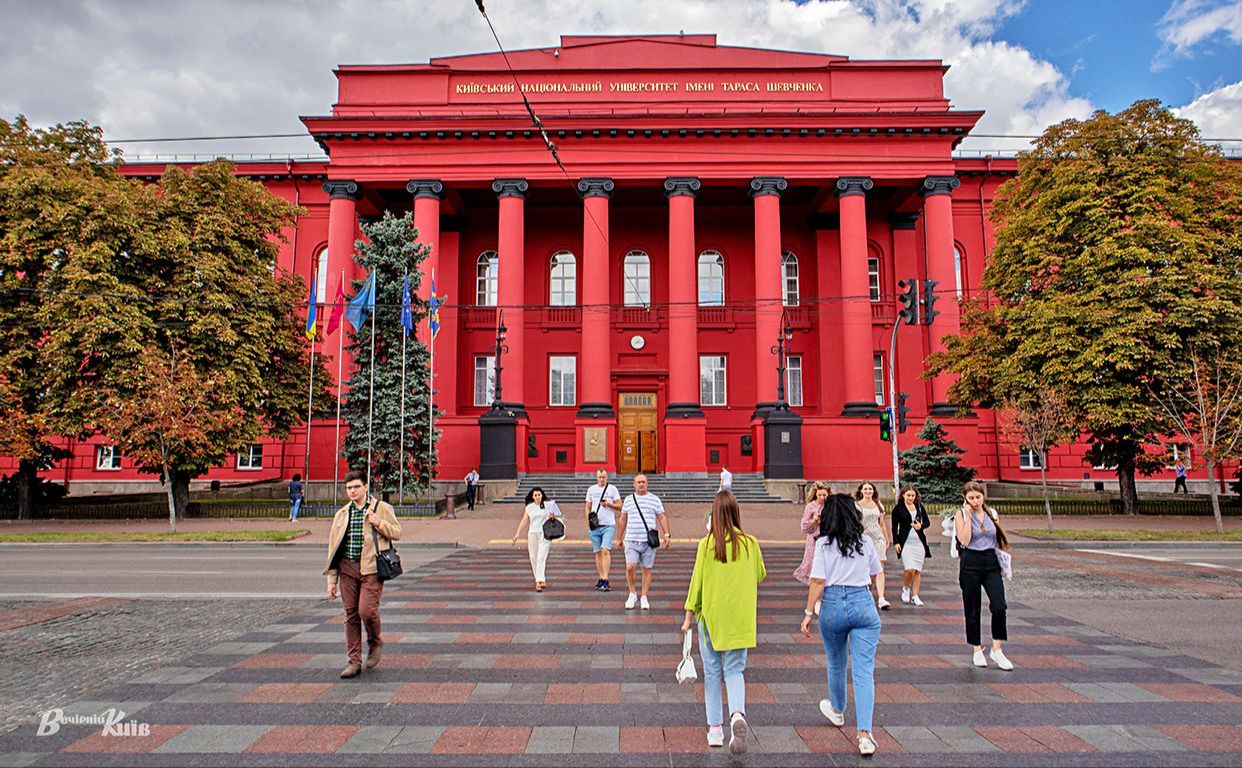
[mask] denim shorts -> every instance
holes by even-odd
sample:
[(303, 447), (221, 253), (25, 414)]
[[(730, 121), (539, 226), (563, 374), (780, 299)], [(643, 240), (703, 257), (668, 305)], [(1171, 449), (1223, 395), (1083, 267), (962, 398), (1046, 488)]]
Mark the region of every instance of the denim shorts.
[(593, 547), (593, 551), (598, 552), (602, 550), (609, 550), (612, 548), (615, 529), (615, 525), (603, 525), (593, 530), (589, 530), (589, 534)]

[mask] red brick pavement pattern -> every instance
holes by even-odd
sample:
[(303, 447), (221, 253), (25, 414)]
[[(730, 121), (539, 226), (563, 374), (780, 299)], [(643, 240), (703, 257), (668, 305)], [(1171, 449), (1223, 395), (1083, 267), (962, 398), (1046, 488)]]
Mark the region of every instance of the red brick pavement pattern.
[(1030, 655), (1022, 654), (1023, 667), (1030, 669), (1087, 669), (1088, 667), (1085, 663), (1057, 655)]
[(115, 598), (78, 598), (80, 599), (60, 600), (36, 606), (28, 606), (12, 610), (0, 612), (0, 632), (50, 621), (86, 611), (109, 606), (122, 602)]
[(498, 656), (493, 665), (493, 669), (505, 669), (509, 670), (526, 669), (541, 669), (557, 665), (556, 659), (552, 659), (545, 655), (503, 654)]
[(1193, 749), (1214, 752), (1242, 752), (1242, 727), (1227, 725), (1155, 725), (1154, 728), (1186, 744)]
[(465, 704), (476, 687), (475, 683), (409, 683), (402, 686), (394, 695), (389, 702), (393, 704)]
[[(823, 726), (801, 726), (794, 729), (812, 753), (858, 754), (857, 731), (851, 727), (839, 728), (829, 725)], [(881, 727), (875, 727), (872, 732), (877, 745), (877, 754), (898, 754), (907, 751)]]
[(469, 644), (511, 644), (515, 633), (509, 632), (462, 632), (455, 643), (462, 645)]
[(987, 726), (985, 727), (975, 727), (974, 730), (1003, 752), (1010, 753), (1021, 753), (1052, 752), (1051, 748), (1028, 735), (1018, 728), (1006, 726)]
[(148, 753), (189, 728), (188, 725), (156, 725), (150, 725), (150, 733), (146, 736), (128, 736), (104, 735), (100, 732), (96, 732), (65, 747), (62, 751), (74, 753)]
[(620, 728), (620, 753), (625, 754), (687, 754), (702, 753), (708, 749), (706, 745), (706, 726), (700, 727), (632, 727), (626, 726)]
[(544, 704), (621, 704), (620, 685), (615, 683), (554, 683), (548, 685), (544, 700)]
[(1086, 703), (1092, 700), (1060, 684), (1054, 683), (1031, 683), (1021, 684), (1005, 683), (1003, 684), (987, 684), (990, 688), (1011, 701), (1024, 704), (1047, 703)]
[(905, 684), (880, 683), (875, 686), (875, 700), (877, 704), (917, 704), (932, 703), (933, 699), (913, 685)]
[(446, 729), (431, 751), (432, 754), (506, 754), (511, 755), (523, 753), (530, 738), (532, 729), (528, 727), (496, 727), (454, 726)]
[(1140, 687), (1173, 701), (1186, 702), (1204, 702), (1217, 703), (1242, 701), (1241, 697), (1212, 686), (1196, 683), (1139, 683)]
[(1023, 726), (1018, 729), (1024, 734), (1046, 746), (1054, 752), (1096, 752), (1097, 748), (1065, 730), (1057, 726)]
[(358, 726), (306, 725), (288, 725), (273, 727), (243, 751), (250, 753), (282, 753), (327, 754), (334, 753), (354, 736), (358, 730)]
[(262, 684), (242, 697), (237, 703), (244, 704), (276, 704), (281, 703), (302, 704), (314, 702), (332, 686), (328, 683), (285, 683), (283, 684)]
[(394, 670), (399, 669), (422, 669), (430, 667), (433, 663), (436, 654), (426, 653), (396, 653), (389, 651), (385, 651), (382, 656), (381, 664), (382, 668)]
[(313, 654), (295, 653), (263, 653), (251, 656), (241, 660), (232, 665), (235, 669), (268, 669), (297, 668), (311, 659)]

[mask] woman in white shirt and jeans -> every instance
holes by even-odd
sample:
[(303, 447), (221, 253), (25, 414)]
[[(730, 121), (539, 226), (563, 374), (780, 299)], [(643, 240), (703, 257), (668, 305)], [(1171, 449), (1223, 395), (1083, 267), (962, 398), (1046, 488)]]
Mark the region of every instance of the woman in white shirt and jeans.
[(871, 578), (882, 570), (879, 554), (871, 537), (863, 533), (863, 525), (852, 496), (836, 494), (827, 498), (820, 520), (820, 536), (816, 541), (806, 608), (800, 631), (810, 638), (810, 626), (819, 604), (819, 627), (827, 657), (829, 698), (820, 702), (820, 711), (834, 726), (842, 727), (845, 721), (847, 652), (852, 669), (859, 751), (863, 755), (873, 755), (877, 746), (871, 729), (874, 704), (874, 666), (881, 622), (870, 592)]

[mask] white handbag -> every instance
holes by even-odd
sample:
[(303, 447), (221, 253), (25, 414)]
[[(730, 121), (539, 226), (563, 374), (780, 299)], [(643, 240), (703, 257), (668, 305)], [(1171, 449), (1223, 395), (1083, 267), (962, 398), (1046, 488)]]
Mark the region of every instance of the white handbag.
[(693, 639), (693, 630), (691, 629), (684, 634), (683, 643), (683, 652), (682, 657), (676, 668), (676, 679), (679, 684), (692, 683), (696, 680), (698, 676), (694, 661), (691, 654)]

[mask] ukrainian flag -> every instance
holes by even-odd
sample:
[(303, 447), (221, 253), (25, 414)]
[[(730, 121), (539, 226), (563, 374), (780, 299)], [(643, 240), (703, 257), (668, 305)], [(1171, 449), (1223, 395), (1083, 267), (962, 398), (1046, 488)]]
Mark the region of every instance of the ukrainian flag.
[(305, 332), (308, 339), (313, 343), (316, 337), (317, 310), (316, 295), (316, 279), (312, 275), (308, 305), (307, 322)]

